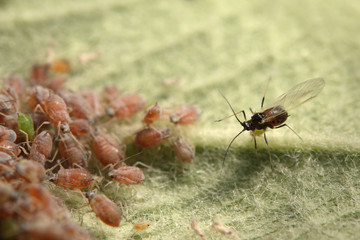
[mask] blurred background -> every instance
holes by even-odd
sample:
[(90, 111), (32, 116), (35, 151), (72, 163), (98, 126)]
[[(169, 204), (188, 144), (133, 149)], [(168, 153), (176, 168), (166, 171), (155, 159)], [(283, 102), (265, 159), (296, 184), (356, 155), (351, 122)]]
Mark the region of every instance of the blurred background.
[[(166, 239), (175, 236), (179, 239), (196, 237), (187, 225), (193, 217), (199, 217), (206, 228), (213, 217), (220, 216), (245, 239), (293, 239), (324, 238), (332, 236), (337, 239), (352, 237), (360, 233), (358, 204), (360, 199), (360, 190), (354, 183), (360, 180), (355, 171), (358, 165), (360, 124), (358, 118), (360, 114), (360, 5), (355, 2), (331, 1), (270, 1), (160, 0), (154, 1), (138, 0), (76, 1), (0, 0), (0, 77), (16, 72), (28, 77), (32, 64), (45, 61), (47, 48), (52, 45), (56, 57), (69, 59), (75, 69), (67, 83), (68, 88), (76, 90), (90, 88), (101, 91), (105, 84), (114, 84), (127, 93), (136, 92), (142, 95), (150, 102), (158, 102), (165, 106), (178, 106), (189, 102), (200, 108), (203, 113), (197, 124), (185, 131), (198, 151), (198, 159), (188, 170), (176, 193), (164, 186), (169, 179), (162, 177), (159, 181), (164, 188), (167, 203), (160, 201), (162, 195), (147, 199), (154, 207), (146, 208), (147, 214), (154, 210), (153, 221), (158, 224), (145, 235), (136, 235), (138, 239)], [(241, 128), (234, 118), (220, 123), (213, 122), (229, 114), (230, 110), (218, 91), (222, 91), (237, 111), (250, 108), (258, 109), (269, 77), (271, 78), (265, 105), (299, 82), (316, 77), (323, 77), (327, 84), (320, 96), (291, 113), (288, 123), (303, 137), (303, 142), (286, 129), (271, 132), (267, 136), (275, 161), (272, 171), (268, 159), (266, 146), (260, 137), (259, 155), (255, 154), (251, 138), (246, 133), (235, 142), (223, 170), (228, 172), (227, 177), (220, 174), (221, 162), (227, 145)], [(134, 200), (134, 216), (142, 215), (145, 204), (144, 200)], [(78, 57), (89, 53), (97, 55), (94, 60), (83, 66)], [(144, 188), (158, 185), (151, 183), (136, 192), (151, 194)], [(176, 185), (180, 176), (171, 176), (171, 184)], [(189, 187), (193, 196), (181, 195)], [(208, 231), (211, 240), (220, 236)], [(123, 238), (110, 229), (110, 236)], [(347, 186), (348, 191), (338, 186)], [(95, 231), (91, 224), (87, 226)]]

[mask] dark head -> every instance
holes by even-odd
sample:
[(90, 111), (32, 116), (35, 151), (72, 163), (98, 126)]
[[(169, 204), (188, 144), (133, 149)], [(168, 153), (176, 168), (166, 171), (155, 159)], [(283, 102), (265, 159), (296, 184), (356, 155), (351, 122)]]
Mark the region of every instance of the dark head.
[(88, 191), (88, 193), (87, 191), (85, 195), (88, 200), (91, 201), (91, 200), (95, 195), (96, 194), (92, 191)]

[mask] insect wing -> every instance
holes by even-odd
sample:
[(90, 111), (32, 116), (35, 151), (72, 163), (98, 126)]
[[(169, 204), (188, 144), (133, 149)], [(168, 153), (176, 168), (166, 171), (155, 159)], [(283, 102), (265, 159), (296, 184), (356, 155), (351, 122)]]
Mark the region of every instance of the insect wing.
[[(324, 79), (320, 78), (315, 78), (303, 82), (296, 85), (285, 93), (278, 97), (276, 101), (266, 107), (260, 111), (265, 111), (272, 108), (280, 106), (285, 111), (281, 111), (276, 115), (269, 116), (270, 118), (274, 118), (278, 115), (282, 114), (286, 111), (289, 111), (298, 107), (310, 100), (314, 98), (321, 92), (325, 85)], [(269, 119), (264, 119), (265, 122)]]

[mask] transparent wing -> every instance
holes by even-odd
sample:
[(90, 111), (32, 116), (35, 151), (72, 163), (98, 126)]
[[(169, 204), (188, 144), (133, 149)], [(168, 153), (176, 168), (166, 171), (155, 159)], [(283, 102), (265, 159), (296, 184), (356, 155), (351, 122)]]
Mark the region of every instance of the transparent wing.
[[(278, 106), (282, 107), (287, 112), (300, 106), (310, 100), (314, 98), (321, 92), (325, 85), (325, 81), (321, 78), (315, 78), (303, 82), (296, 85), (280, 96), (271, 104), (267, 106), (263, 109), (261, 111), (272, 108)], [(282, 114), (284, 112), (280, 112), (276, 115)], [(275, 119), (275, 115), (270, 117)], [(266, 121), (267, 119), (263, 119)]]

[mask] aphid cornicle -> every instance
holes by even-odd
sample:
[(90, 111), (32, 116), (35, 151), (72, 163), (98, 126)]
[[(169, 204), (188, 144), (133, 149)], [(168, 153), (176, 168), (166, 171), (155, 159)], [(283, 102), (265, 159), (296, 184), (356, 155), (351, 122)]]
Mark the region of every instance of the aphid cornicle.
[[(289, 126), (284, 122), (287, 120), (289, 111), (305, 103), (318, 95), (326, 84), (322, 78), (315, 78), (303, 82), (296, 85), (283, 94), (273, 103), (264, 108), (263, 107), (265, 97), (265, 93), (262, 99), (260, 111), (253, 112), (251, 108), (250, 109), (251, 113), (253, 114), (250, 120), (247, 120), (245, 111), (235, 112), (230, 103), (222, 93), (221, 94), (231, 109), (233, 113), (230, 117), (235, 116), (237, 120), (243, 128), (231, 141), (226, 150), (224, 158), (225, 159), (229, 149), (233, 142), (239, 135), (245, 131), (250, 131), (254, 141), (255, 147), (257, 149), (256, 138), (254, 137), (262, 135), (263, 133), (265, 142), (268, 146), (268, 143), (265, 132), (269, 128), (273, 129), (275, 128), (288, 127), (292, 131), (301, 139), (301, 137)], [(245, 121), (240, 120), (236, 114), (243, 113)], [(217, 121), (221, 121), (229, 117), (227, 117)], [(269, 151), (270, 162), (271, 160), (271, 156)]]

